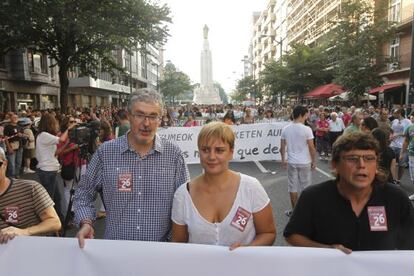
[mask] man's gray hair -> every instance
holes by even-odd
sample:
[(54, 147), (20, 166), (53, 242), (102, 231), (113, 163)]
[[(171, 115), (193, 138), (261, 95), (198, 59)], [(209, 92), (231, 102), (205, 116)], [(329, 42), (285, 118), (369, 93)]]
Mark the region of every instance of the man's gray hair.
[(6, 161), (6, 155), (4, 149), (0, 147), (0, 159), (4, 161), (5, 159)]
[(163, 103), (162, 96), (156, 90), (148, 88), (140, 88), (142, 89), (137, 89), (137, 91), (131, 94), (129, 99), (128, 106), (128, 112), (132, 112), (132, 106), (137, 102), (154, 103), (158, 103), (162, 112), (163, 108)]

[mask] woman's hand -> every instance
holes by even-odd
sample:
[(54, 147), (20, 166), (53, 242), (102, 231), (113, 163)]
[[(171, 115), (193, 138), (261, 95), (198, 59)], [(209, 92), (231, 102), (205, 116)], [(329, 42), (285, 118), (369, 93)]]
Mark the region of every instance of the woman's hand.
[(231, 246), (230, 244), (229, 250), (232, 251), (236, 249), (236, 248), (248, 246), (246, 245), (245, 245), (239, 242), (237, 242), (233, 243)]

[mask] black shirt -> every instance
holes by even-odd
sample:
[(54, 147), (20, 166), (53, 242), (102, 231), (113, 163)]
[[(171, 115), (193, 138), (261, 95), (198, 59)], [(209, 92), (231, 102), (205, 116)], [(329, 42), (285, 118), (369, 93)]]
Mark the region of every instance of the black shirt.
[(8, 137), (16, 136), (14, 137), (9, 139), (9, 142), (21, 141), (20, 137), (14, 135), (16, 135), (20, 132), (22, 133), (23, 131), (21, 127), (17, 125), (13, 125), (9, 124), (5, 126), (4, 131), (4, 135)]
[(395, 160), (395, 154), (393, 150), (389, 147), (388, 147), (384, 149), (384, 151), (380, 153), (379, 167), (380, 167), (389, 175), (388, 180), (391, 181), (393, 180), (391, 173), (391, 163), (394, 158)]
[[(336, 185), (336, 181), (332, 180), (323, 183), (311, 186), (304, 190), (299, 199), (292, 215), (284, 231), (284, 236), (288, 237), (293, 234), (300, 234), (314, 241), (327, 245), (340, 244), (355, 251), (362, 250), (371, 250), (414, 249), (414, 210), (412, 205), (406, 194), (398, 187), (388, 184), (382, 185), (374, 184), (374, 188), (370, 198), (359, 217), (356, 216), (352, 209), (351, 203), (339, 194)], [(384, 206), (385, 208), (388, 231), (371, 231), (367, 209), (370, 206)]]

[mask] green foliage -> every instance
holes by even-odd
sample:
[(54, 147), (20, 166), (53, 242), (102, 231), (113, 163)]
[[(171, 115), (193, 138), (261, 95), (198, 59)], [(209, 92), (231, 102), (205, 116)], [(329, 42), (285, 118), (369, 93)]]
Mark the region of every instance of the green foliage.
[(231, 95), (231, 97), (234, 101), (241, 102), (246, 99), (250, 96), (255, 98), (257, 93), (257, 81), (252, 77), (254, 76), (247, 76), (238, 81), (238, 82), (236, 86), (236, 91), (234, 91)]
[(330, 71), (326, 69), (327, 61), (327, 56), (325, 52), (325, 47), (321, 46), (312, 47), (301, 44), (295, 44), (291, 46), (291, 50), (282, 57), (282, 62), (278, 61), (271, 61), (266, 64), (264, 69), (261, 74), (259, 83), (264, 89), (264, 94), (271, 98), (284, 95), (295, 95), (300, 96), (317, 86), (330, 81), (331, 77)]
[(113, 72), (122, 69), (116, 61), (113, 55), (113, 50), (120, 49), (130, 50), (138, 46), (145, 50), (147, 44), (156, 45), (162, 45), (168, 36), (166, 23), (171, 21), (169, 17), (170, 10), (166, 5), (160, 6), (145, 0), (33, 0), (29, 1), (17, 0), (4, 1), (1, 9), (0, 30), (2, 37), (2, 51), (8, 50), (3, 45), (16, 48), (21, 47), (33, 47), (38, 51), (47, 54), (54, 59), (59, 67), (59, 75), (61, 86), (61, 106), (64, 111), (67, 105), (68, 71), (73, 68), (79, 68), (82, 75), (95, 76), (97, 71)]
[(178, 71), (176, 67), (170, 61), (165, 65), (163, 79), (159, 83), (160, 89), (165, 98), (174, 104), (176, 97), (192, 89), (190, 78), (184, 73), (180, 71)]
[(330, 57), (334, 67), (334, 82), (343, 86), (351, 92), (352, 98), (357, 98), (363, 94), (368, 87), (374, 87), (381, 84), (381, 79), (379, 75), (383, 66), (384, 57), (381, 57), (381, 45), (390, 40), (394, 33), (394, 28), (392, 24), (387, 21), (387, 13), (388, 1), (382, 0), (377, 2), (377, 10), (365, 1), (353, 1), (349, 0), (343, 2), (340, 14), (338, 19), (335, 23), (334, 27), (328, 35), (330, 47)]
[(225, 91), (221, 85), (221, 84), (216, 82), (214, 85), (219, 91), (219, 95), (221, 100), (223, 104), (228, 104), (228, 97)]

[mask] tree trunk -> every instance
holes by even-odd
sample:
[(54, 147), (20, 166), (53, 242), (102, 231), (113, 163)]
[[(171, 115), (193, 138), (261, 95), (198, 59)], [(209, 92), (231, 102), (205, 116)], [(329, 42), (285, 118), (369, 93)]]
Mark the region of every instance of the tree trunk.
[(65, 66), (59, 66), (59, 71), (60, 91), (60, 104), (61, 112), (66, 114), (68, 109), (68, 93), (69, 81), (67, 73), (68, 72), (68, 68)]

